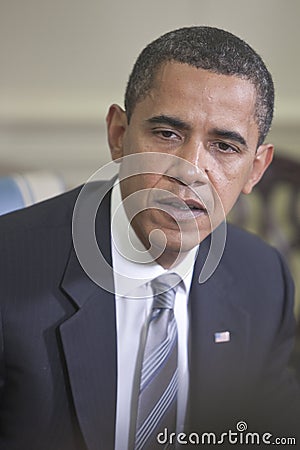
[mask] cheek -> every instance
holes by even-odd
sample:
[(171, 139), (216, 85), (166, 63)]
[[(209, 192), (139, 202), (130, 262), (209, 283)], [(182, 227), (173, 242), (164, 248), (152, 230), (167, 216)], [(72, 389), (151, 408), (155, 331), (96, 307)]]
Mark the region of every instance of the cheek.
[(139, 131), (133, 127), (129, 129), (128, 129), (124, 137), (123, 143), (124, 155), (128, 155), (133, 154), (149, 152), (153, 150), (150, 144), (149, 145), (149, 140), (145, 138), (145, 136)]
[(229, 212), (236, 201), (249, 177), (250, 172), (248, 164), (246, 167), (244, 164), (235, 164), (230, 167), (228, 165), (222, 166), (222, 170), (215, 170), (211, 171), (209, 175), (210, 181), (214, 189), (216, 195), (220, 200), (223, 206), (224, 210), (226, 214)]
[(142, 209), (147, 207), (149, 195), (149, 190), (152, 190), (159, 183), (160, 177), (155, 174), (145, 174), (132, 176), (128, 176), (128, 172), (121, 169), (119, 175), (121, 180), (121, 188), (122, 196), (123, 200), (127, 198), (126, 205), (131, 205), (130, 209)]

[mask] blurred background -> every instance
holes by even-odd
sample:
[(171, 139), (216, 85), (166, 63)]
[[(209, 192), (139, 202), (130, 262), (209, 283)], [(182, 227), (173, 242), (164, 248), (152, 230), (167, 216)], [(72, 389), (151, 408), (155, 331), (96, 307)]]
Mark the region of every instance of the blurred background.
[(299, 53), (300, 31), (300, 0), (174, 0), (134, 0), (123, 2), (103, 0), (0, 0), (0, 175), (15, 170), (27, 170), (44, 168), (58, 170), (64, 174), (72, 185), (82, 181), (104, 163), (109, 161), (105, 129), (105, 116), (109, 105), (113, 102), (123, 103), (123, 94), (129, 73), (137, 55), (146, 44), (163, 33), (174, 28), (197, 24), (212, 25), (226, 29), (243, 38), (259, 52), (273, 74), (277, 93), (275, 119), (269, 139), (274, 142), (278, 150), (300, 160), (300, 150), (298, 144), (300, 136), (300, 62)]
[[(123, 105), (123, 95), (128, 77), (137, 55), (146, 44), (165, 32), (178, 27), (194, 25), (211, 25), (226, 29), (246, 40), (264, 59), (274, 78), (276, 93), (275, 119), (268, 140), (276, 145), (277, 159), (263, 181), (246, 201), (243, 196), (232, 216), (232, 220), (258, 234), (279, 248), (288, 261), (297, 285), (296, 314), (300, 317), (300, 92), (299, 84), (300, 74), (299, 44), (300, 40), (300, 0), (294, 0), (147, 0), (130, 0), (123, 2), (107, 0), (0, 0), (0, 214), (14, 208), (25, 206), (86, 181), (97, 169), (110, 160), (106, 139), (105, 118), (109, 105), (115, 102)], [(13, 191), (16, 202), (4, 204)]]

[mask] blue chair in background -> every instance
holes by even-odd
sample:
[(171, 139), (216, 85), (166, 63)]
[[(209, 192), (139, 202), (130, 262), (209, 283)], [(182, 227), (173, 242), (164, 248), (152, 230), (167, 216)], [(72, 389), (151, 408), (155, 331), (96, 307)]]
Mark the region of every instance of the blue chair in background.
[(38, 171), (34, 172), (29, 172), (21, 174), (12, 174), (8, 176), (0, 177), (0, 215), (2, 215), (31, 205), (57, 195), (65, 191), (66, 187), (64, 182), (61, 176), (55, 173), (47, 171)]

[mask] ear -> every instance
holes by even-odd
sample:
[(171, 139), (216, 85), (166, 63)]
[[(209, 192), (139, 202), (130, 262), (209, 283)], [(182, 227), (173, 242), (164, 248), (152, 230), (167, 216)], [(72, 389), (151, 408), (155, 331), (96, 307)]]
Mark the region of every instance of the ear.
[(259, 146), (256, 152), (255, 157), (253, 161), (251, 170), (247, 181), (242, 191), (245, 194), (250, 194), (253, 188), (259, 181), (272, 161), (274, 152), (274, 146), (271, 144), (264, 144)]
[(115, 104), (110, 106), (106, 119), (108, 140), (109, 145), (112, 159), (115, 161), (123, 157), (123, 141), (125, 132), (127, 128), (127, 119), (125, 111), (119, 106)]

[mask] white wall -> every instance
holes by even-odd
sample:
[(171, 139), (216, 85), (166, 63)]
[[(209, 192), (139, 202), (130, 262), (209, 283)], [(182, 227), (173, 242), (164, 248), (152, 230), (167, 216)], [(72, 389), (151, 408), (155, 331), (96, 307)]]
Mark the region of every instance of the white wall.
[(107, 0), (1, 0), (0, 5), (0, 173), (16, 168), (59, 168), (64, 172), (85, 170), (89, 173), (110, 159), (106, 143), (104, 118), (110, 102), (123, 102), (123, 93), (129, 72), (138, 53), (149, 41), (170, 29), (187, 25), (204, 24), (219, 26), (235, 33), (249, 42), (264, 58), (273, 74), (277, 90), (276, 117), (270, 137), (278, 147), (300, 158), (299, 140), (300, 136), (300, 92), (299, 88), (300, 72), (299, 48), (300, 36), (300, 2), (296, 0), (154, 0), (136, 0), (119, 3)]

